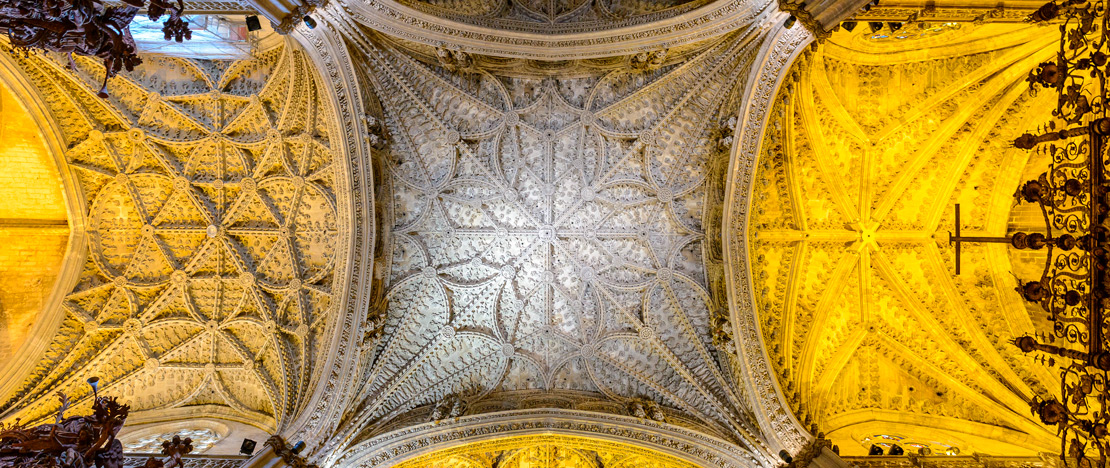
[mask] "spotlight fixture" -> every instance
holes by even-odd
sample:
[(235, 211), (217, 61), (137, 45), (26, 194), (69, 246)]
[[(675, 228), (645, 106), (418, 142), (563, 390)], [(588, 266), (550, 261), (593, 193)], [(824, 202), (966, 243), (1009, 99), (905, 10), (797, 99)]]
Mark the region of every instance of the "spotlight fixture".
[(784, 23), (784, 26), (789, 29), (790, 28), (795, 24), (797, 20), (795, 16), (792, 15), (788, 17)]
[(241, 445), (239, 453), (245, 455), (252, 455), (255, 449), (256, 445), (256, 441), (249, 439), (244, 439)]
[(317, 22), (310, 16), (307, 15), (303, 17), (303, 20), (306, 26), (310, 29), (315, 29), (317, 25)]
[(92, 389), (94, 393), (94, 400), (99, 397), (97, 395), (99, 381), (99, 377), (94, 376), (87, 379), (87, 383)]
[(890, 449), (888, 455), (897, 456), (904, 455), (904, 449), (895, 443)]
[(295, 443), (291, 450), (293, 454), (299, 454), (305, 449), (306, 445), (306, 443), (302, 440)]
[(927, 447), (921, 447), (918, 451), (919, 455), (922, 456), (928, 456), (932, 455), (932, 451), (931, 448)]
[(858, 24), (854, 21), (847, 21), (849, 22), (844, 22), (841, 24), (844, 29), (849, 32), (852, 32), (857, 25)]
[(261, 30), (261, 24), (258, 15), (251, 15), (246, 17), (245, 19), (247, 30), (251, 32)]
[(871, 456), (879, 456), (884, 455), (884, 451), (883, 448), (877, 445), (874, 444), (870, 447), (868, 455)]
[(872, 34), (876, 33), (883, 28), (884, 24), (881, 22), (869, 22), (868, 24), (871, 32)]
[(901, 29), (903, 25), (903, 23), (890, 22), (892, 23), (887, 23), (890, 29), (892, 33)]
[(783, 461), (784, 462), (788, 464), (792, 462), (793, 460), (792, 456), (785, 450), (781, 450), (778, 454)]

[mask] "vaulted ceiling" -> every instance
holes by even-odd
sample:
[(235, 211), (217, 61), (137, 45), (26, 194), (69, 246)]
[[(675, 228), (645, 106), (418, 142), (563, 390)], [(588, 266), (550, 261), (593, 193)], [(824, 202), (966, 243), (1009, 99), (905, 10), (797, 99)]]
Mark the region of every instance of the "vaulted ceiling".
[(67, 70), (64, 59), (8, 53), (9, 64), (34, 80), (43, 105), (53, 116), (73, 179), (84, 199), (88, 249), (70, 263), (79, 276), (57, 312), (61, 324), (41, 362), (3, 398), (10, 415), (33, 421), (47, 418), (59, 405), (54, 393), (61, 391), (81, 400), (92, 396), (84, 380), (93, 375), (103, 378), (102, 392), (123, 397), (139, 414), (210, 416), (233, 419), (273, 431), (302, 407), (312, 394), (312, 383), (335, 309), (335, 291), (345, 289), (342, 260), (347, 241), (342, 175), (346, 172), (332, 147), (334, 116), (304, 53), (294, 43), (286, 43), (244, 61), (218, 62), (149, 56), (141, 67), (110, 82), (111, 99), (96, 98), (101, 65), (89, 60), (77, 60), (77, 71)]
[(906, 34), (860, 31), (839, 34), (795, 63), (790, 80), (776, 99), (761, 153), (750, 230), (752, 265), (764, 342), (789, 402), (799, 418), (816, 423), (847, 454), (865, 454), (870, 444), (898, 442), (910, 449), (926, 446), (941, 454), (953, 447), (968, 452), (1027, 454), (1052, 450), (1059, 442), (1028, 412), (1026, 401), (1035, 395), (1048, 396), (1051, 373), (1017, 351), (1008, 340), (1033, 331), (1033, 322), (1018, 297), (1005, 246), (964, 245), (961, 275), (957, 276), (947, 233), (953, 230), (954, 204), (962, 204), (963, 231), (1004, 236), (1009, 225), (1014, 194), (1030, 154), (1010, 147), (1014, 137), (1052, 117), (1044, 108), (1053, 96), (1030, 97), (1024, 79), (1026, 72), (1053, 53), (1057, 38), (1025, 26), (961, 24), (928, 30), (914, 27)]
[[(246, 61), (218, 61), (156, 56), (110, 82), (108, 100), (95, 97), (101, 70), (95, 61), (19, 53), (4, 45), (3, 70), (29, 82), (23, 99), (51, 118), (44, 138), (60, 151), (75, 253), (59, 267), (68, 282), (39, 320), (52, 325), (42, 358), (0, 385), (2, 414), (40, 422), (52, 416), (60, 390), (87, 402), (86, 376), (102, 377), (101, 392), (123, 398), (147, 426), (127, 437), (128, 447), (148, 447), (169, 431), (192, 431), (212, 446), (248, 427), (308, 440), (313, 461), (378, 466), (403, 453), (403, 466), (689, 466), (693, 463), (770, 467), (780, 449), (797, 452), (809, 441), (799, 421), (818, 424), (849, 455), (886, 440), (992, 453), (1028, 454), (1053, 448), (1053, 435), (1027, 415), (1026, 399), (1047, 394), (1052, 375), (1012, 349), (1006, 340), (1033, 329), (1029, 315), (1013, 291), (1012, 260), (1002, 247), (966, 246), (959, 277), (946, 242), (954, 202), (963, 204), (964, 230), (1001, 234), (1012, 228), (1011, 193), (1027, 171), (1028, 155), (1008, 147), (1012, 137), (1044, 119), (1021, 79), (1056, 43), (1040, 29), (986, 24), (913, 23), (898, 31), (840, 33), (789, 63), (811, 37), (763, 1), (625, 1), (351, 0), (308, 10), (321, 26), (260, 45)], [(459, 434), (487, 439), (433, 450), (430, 444)], [(535, 432), (492, 437), (489, 432), (521, 427)]]
[(698, 427), (724, 438), (743, 441), (754, 428), (726, 363), (719, 358), (709, 323), (715, 311), (710, 304), (703, 255), (705, 190), (709, 160), (720, 153), (718, 126), (736, 112), (736, 81), (750, 63), (754, 46), (749, 36), (734, 34), (711, 43), (681, 63), (652, 70), (629, 68), (569, 77), (492, 74), (481, 69), (456, 72), (409, 56), (406, 51), (378, 44), (369, 32), (365, 43), (351, 54), (365, 54), (363, 77), (377, 96), (383, 137), (389, 142), (381, 163), (389, 242), (377, 267), (386, 280), (367, 322), (381, 329), (368, 332), (366, 377), (355, 427), (381, 425), (418, 407), (461, 399), (461, 405), (475, 409), (488, 397), (513, 392), (523, 398), (563, 398), (571, 405), (601, 405), (621, 414), (631, 402), (643, 399), (662, 406), (670, 422)]

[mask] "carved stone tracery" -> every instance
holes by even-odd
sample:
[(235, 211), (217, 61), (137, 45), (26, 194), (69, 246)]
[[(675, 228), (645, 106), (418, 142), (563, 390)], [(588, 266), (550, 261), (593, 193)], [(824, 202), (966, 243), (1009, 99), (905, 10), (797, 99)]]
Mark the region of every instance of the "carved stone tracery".
[[(649, 15), (632, 17), (640, 19), (629, 24), (610, 18), (600, 21), (552, 24), (545, 21), (516, 21), (502, 24), (497, 18), (477, 17), (463, 21), (441, 18), (391, 0), (354, 0), (341, 7), (337, 1), (330, 4), (325, 13), (334, 23), (345, 23), (351, 20), (396, 38), (438, 46), (448, 45), (473, 54), (546, 60), (568, 60), (631, 55), (646, 51), (679, 46), (709, 40), (759, 23), (771, 1), (719, 0), (705, 4), (699, 1), (688, 2), (685, 6), (704, 5), (682, 14), (676, 14), (677, 9), (665, 9)], [(637, 3), (652, 8), (660, 2)], [(602, 2), (574, 2), (586, 6)], [(413, 1), (415, 7), (424, 2)]]
[(398, 0), (398, 3), (437, 17), (487, 27), (511, 30), (529, 30), (541, 26), (546, 34), (557, 34), (594, 29), (616, 28), (656, 21), (683, 14), (708, 4), (714, 0), (670, 0), (654, 1), (632, 0), (521, 0), (511, 2), (495, 0)]
[[(643, 395), (743, 444), (753, 441), (751, 423), (733, 406), (739, 403), (708, 332), (709, 309), (700, 257), (701, 198), (705, 158), (718, 151), (717, 123), (727, 120), (737, 102), (731, 84), (749, 58), (752, 45), (738, 35), (727, 38), (684, 64), (646, 73), (621, 70), (601, 79), (498, 77), (482, 71), (459, 73), (412, 59), (399, 50), (377, 44), (370, 33), (344, 31), (365, 38), (352, 53), (366, 53), (364, 76), (380, 100), (389, 144), (383, 155), (394, 219), (389, 248), (391, 265), (379, 265), (388, 277), (383, 332), (365, 335), (369, 378), (360, 393), (366, 398), (345, 430), (373, 427), (454, 393), (469, 405), (446, 404), (429, 418), (439, 421), (500, 392), (534, 389), (569, 389), (603, 394), (618, 402)], [(621, 362), (621, 356), (642, 356), (643, 363)], [(647, 419), (663, 417), (663, 412), (651, 409)], [(379, 321), (375, 306), (367, 320)]]
[(248, 60), (227, 63), (159, 57), (108, 84), (113, 95), (106, 101), (94, 98), (96, 65), (80, 59), (75, 73), (54, 57), (8, 56), (35, 82), (69, 144), (66, 156), (76, 171), (88, 202), (89, 234), (92, 240), (85, 270), (65, 302), (65, 319), (45, 360), (4, 406), (29, 421), (45, 416), (53, 407), (47, 394), (60, 388), (83, 395), (82, 376), (99, 375), (107, 383), (100, 391), (123, 396), (134, 409), (169, 416), (180, 408), (239, 420), (273, 430), (295, 415), (310, 395), (317, 360), (328, 347), (336, 309), (336, 284), (343, 285), (346, 238), (346, 167), (329, 141), (335, 130), (335, 117), (305, 56), (295, 45), (287, 44)]
[[(953, 203), (964, 203), (965, 229), (990, 230), (1005, 225), (1024, 156), (1009, 149), (1007, 132), (1020, 133), (1031, 106), (1018, 70), (1027, 70), (1055, 46), (1034, 30), (995, 25), (996, 31), (1011, 31), (1006, 40), (967, 41), (957, 48), (937, 46), (920, 56), (912, 45), (865, 43), (845, 33), (831, 37), (830, 44), (796, 63), (793, 81), (776, 98), (760, 152), (752, 197), (763, 202), (753, 207), (746, 233), (763, 343), (789, 403), (799, 418), (820, 424), (845, 454), (867, 454), (862, 435), (912, 433), (967, 450), (1030, 455), (1053, 446), (1052, 434), (1032, 419), (1013, 412), (1031, 395), (1045, 393), (1042, 377), (1010, 349), (1009, 340), (1030, 321), (1023, 308), (1012, 307), (1009, 266), (994, 264), (992, 250), (977, 244), (964, 252), (964, 273), (954, 278), (947, 238)], [(889, 84), (900, 83), (907, 91), (892, 97)], [(892, 64), (889, 57), (901, 47), (908, 53)], [(850, 49), (863, 43), (870, 51)]]

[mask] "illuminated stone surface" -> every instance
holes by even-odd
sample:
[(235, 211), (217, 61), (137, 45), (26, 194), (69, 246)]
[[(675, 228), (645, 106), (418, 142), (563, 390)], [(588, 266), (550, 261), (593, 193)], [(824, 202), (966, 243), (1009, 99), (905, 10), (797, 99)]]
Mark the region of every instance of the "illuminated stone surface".
[(439, 451), (402, 462), (396, 466), (400, 468), (487, 468), (491, 466), (502, 468), (595, 468), (599, 466), (614, 467), (693, 468), (697, 465), (660, 453), (623, 444), (582, 437), (543, 435), (501, 438), (490, 442), (467, 444), (456, 448)]
[[(873, 40), (866, 31), (835, 35), (829, 46), (806, 55), (794, 65), (796, 79), (779, 93), (763, 145), (750, 230), (752, 260), (763, 338), (787, 398), (800, 418), (811, 418), (849, 455), (866, 455), (867, 446), (885, 440), (880, 435), (973, 452), (1031, 455), (1054, 448), (1057, 438), (1024, 409), (1031, 394), (1047, 395), (1054, 382), (1049, 371), (1015, 350), (1009, 340), (1034, 329), (1029, 315), (1012, 290), (1016, 286), (1005, 246), (964, 245), (961, 276), (954, 276), (953, 254), (946, 235), (952, 230), (954, 203), (962, 204), (963, 230), (1000, 235), (1007, 231), (1015, 190), (1030, 154), (1010, 147), (1013, 138), (1047, 118), (1044, 102), (1024, 94), (1023, 73), (1056, 45), (1052, 38), (1012, 27), (964, 25), (961, 29), (918, 40)], [(923, 51), (915, 45), (924, 42), (934, 45)]]
[(229, 415), (272, 429), (304, 403), (321, 344), (317, 341), (334, 313), (335, 268), (346, 226), (338, 213), (344, 197), (338, 194), (336, 155), (330, 144), (335, 121), (303, 53), (295, 45), (282, 45), (246, 61), (218, 62), (152, 56), (140, 69), (111, 81), (109, 101), (94, 98), (88, 80), (97, 65), (81, 59), (76, 75), (59, 62), (31, 57), (20, 60), (22, 71), (35, 78), (68, 143), (66, 158), (75, 170), (87, 203), (89, 255), (76, 285), (65, 301), (63, 323), (41, 364), (6, 402), (21, 408), (20, 415), (31, 420), (49, 414), (57, 405), (57, 390), (78, 397), (89, 393), (83, 379), (96, 374), (105, 382), (102, 392), (123, 397), (134, 411), (151, 410), (156, 414)]
[(66, 206), (60, 178), (54, 157), (49, 152), (39, 127), (9, 88), (0, 85), (0, 201), (0, 272), (0, 368), (18, 355), (46, 304), (62, 267), (69, 239)]

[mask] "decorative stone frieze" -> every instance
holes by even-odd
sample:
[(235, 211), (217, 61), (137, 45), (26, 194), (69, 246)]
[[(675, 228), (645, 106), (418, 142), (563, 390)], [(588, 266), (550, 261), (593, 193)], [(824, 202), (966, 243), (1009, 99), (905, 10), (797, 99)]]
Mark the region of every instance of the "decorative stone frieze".
[(548, 409), (541, 409), (462, 417), (453, 422), (437, 424), (428, 423), (386, 433), (357, 445), (334, 462), (339, 465), (367, 468), (401, 464), (408, 460), (450, 448), (496, 441), (510, 441), (514, 438), (542, 434), (583, 438), (601, 443), (622, 444), (624, 452), (635, 453), (639, 450), (648, 450), (661, 453), (698, 466), (739, 467), (771, 466), (762, 456), (754, 454), (732, 443), (706, 436), (700, 433), (653, 421), (588, 412)]
[[(353, 0), (340, 7), (337, 2), (327, 9), (332, 22), (343, 23), (350, 19), (390, 36), (440, 47), (455, 47), (468, 53), (505, 57), (551, 60), (563, 60), (632, 55), (648, 50), (664, 49), (702, 41), (758, 24), (767, 12), (771, 0), (720, 0), (706, 4), (696, 1), (687, 5), (704, 5), (682, 14), (673, 14), (679, 10), (667, 9), (645, 16), (631, 24), (611, 19), (594, 22), (572, 22), (553, 25), (545, 21), (521, 21), (501, 24), (496, 17), (475, 16), (465, 22), (434, 16), (412, 6), (424, 7), (425, 2), (413, 1), (409, 7), (394, 0)], [(657, 2), (640, 2), (649, 6)]]

